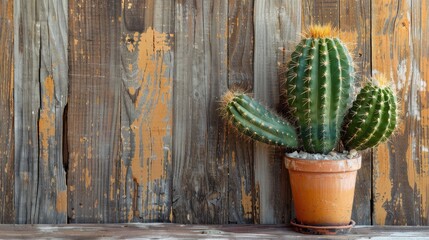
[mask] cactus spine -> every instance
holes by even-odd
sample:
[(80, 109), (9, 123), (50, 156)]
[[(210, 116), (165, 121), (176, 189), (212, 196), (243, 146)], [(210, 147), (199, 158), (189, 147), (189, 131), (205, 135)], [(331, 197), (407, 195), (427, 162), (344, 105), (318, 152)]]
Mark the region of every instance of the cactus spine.
[(362, 150), (373, 147), (386, 140), (393, 132), (397, 123), (397, 106), (396, 97), (391, 88), (387, 87), (380, 87), (373, 83), (369, 83), (363, 88), (361, 90), (349, 113), (346, 117), (344, 133), (342, 137), (342, 141), (347, 149), (351, 149)]
[(303, 142), (304, 151), (315, 153), (327, 153), (335, 148), (339, 140), (341, 128), (345, 114), (352, 101), (352, 90), (354, 79), (354, 69), (352, 59), (346, 47), (338, 38), (328, 37), (329, 33), (325, 28), (319, 26), (311, 30), (310, 34), (299, 43), (292, 55), (286, 74), (286, 88), (288, 105), (299, 129), (299, 135)]
[(235, 126), (238, 131), (255, 140), (273, 145), (292, 148), (297, 148), (298, 144), (297, 137), (294, 127), (290, 125), (287, 121), (269, 111), (255, 100), (244, 94), (239, 94), (227, 93), (224, 97), (225, 104), (224, 109), (229, 119), (231, 124)]

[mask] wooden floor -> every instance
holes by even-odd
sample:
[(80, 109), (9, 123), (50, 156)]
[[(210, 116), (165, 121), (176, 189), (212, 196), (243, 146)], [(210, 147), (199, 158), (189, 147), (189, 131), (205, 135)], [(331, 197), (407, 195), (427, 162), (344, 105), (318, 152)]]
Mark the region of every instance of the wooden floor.
[(386, 227), (376, 226), (358, 226), (352, 229), (350, 234), (339, 236), (313, 236), (305, 235), (293, 232), (291, 228), (281, 225), (188, 225), (156, 223), (148, 224), (85, 224), (79, 225), (75, 224), (71, 225), (0, 225), (0, 239), (66, 239), (170, 239), (276, 239), (280, 238), (287, 239), (409, 239), (429, 239), (429, 227), (404, 227), (390, 226)]

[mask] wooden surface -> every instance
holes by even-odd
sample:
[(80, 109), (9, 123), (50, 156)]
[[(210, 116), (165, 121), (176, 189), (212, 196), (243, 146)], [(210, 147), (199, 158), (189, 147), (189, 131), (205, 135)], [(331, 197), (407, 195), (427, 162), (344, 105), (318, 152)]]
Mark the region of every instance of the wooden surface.
[(14, 1), (15, 35), (14, 55), (15, 59), (14, 90), (15, 122), (15, 195), (16, 223), (67, 223), (67, 197), (66, 174), (63, 164), (63, 113), (67, 100), (67, 73), (68, 69), (67, 52), (67, 5), (65, 1), (55, 1), (51, 0), (35, 1)]
[(113, 0), (107, 1), (89, 1), (69, 0), (69, 40), (70, 45), (69, 96), (67, 118), (67, 151), (68, 217), (70, 222), (80, 223), (85, 222), (113, 222), (118, 221), (118, 201), (121, 199), (117, 191), (120, 166), (120, 148), (121, 126), (120, 118), (121, 96), (120, 33), (120, 16), (122, 9), (121, 3)]
[(185, 223), (220, 223), (228, 221), (228, 161), (223, 156), (223, 123), (216, 112), (221, 94), (226, 91), (227, 71), (227, 29), (228, 5), (226, 0), (200, 1), (194, 1), (185, 0), (176, 2), (175, 37), (176, 74), (174, 82), (174, 113), (173, 140), (174, 144), (173, 155), (174, 159), (173, 184), (173, 220)]
[[(138, 222), (171, 221), (171, 217), (172, 159), (173, 84), (174, 51), (173, 47), (174, 29), (174, 5), (172, 1), (154, 0), (150, 1), (130, 0), (124, 2), (122, 14), (121, 32), (122, 36), (120, 49), (121, 59), (121, 77), (122, 81), (120, 114), (121, 123), (121, 157), (118, 169), (119, 173), (119, 194), (111, 195), (111, 199), (119, 197), (119, 206), (118, 213), (120, 222)], [(115, 183), (115, 179), (112, 179), (111, 184)]]
[(399, 1), (341, 0), (253, 0), (95, 0), (0, 0), (0, 202), (0, 223), (51, 223), (166, 222), (212, 224), (287, 224), (294, 214), (287, 172), (282, 163), (283, 150), (243, 140), (230, 130), (219, 115), (220, 97), (229, 89), (244, 89), (271, 108), (285, 112), (278, 76), (300, 36), (301, 31), (313, 23), (331, 23), (354, 55), (359, 79), (383, 72), (392, 80), (401, 100), (401, 121), (399, 129), (390, 142), (365, 153), (357, 181), (353, 217), (358, 224), (428, 225), (429, 213), (429, 111), (428, 86), (429, 52), (427, 41), (429, 37), (428, 0)]
[(374, 155), (374, 224), (419, 225), (427, 225), (429, 217), (429, 156), (428, 152), (429, 126), (429, 89), (428, 85), (429, 77), (429, 48), (427, 42), (429, 35), (428, 13), (429, 7), (429, 1), (423, 0), (421, 1), (377, 1), (372, 3), (372, 19), (373, 24), (372, 33), (372, 72), (385, 72), (390, 79), (394, 80), (395, 86), (399, 93), (401, 113), (401, 121), (399, 125), (399, 129), (389, 143), (379, 146)]
[(64, 225), (0, 225), (0, 239), (100, 239), (132, 239), (136, 238), (143, 239), (300, 239), (304, 240), (317, 239), (357, 239), (361, 240), (368, 239), (429, 239), (429, 227), (419, 227), (387, 226), (383, 227), (377, 226), (359, 226), (352, 229), (348, 235), (330, 236), (323, 236), (307, 235), (295, 232), (290, 228), (283, 225), (239, 225), (235, 224), (225, 225), (188, 225), (157, 223), (137, 224), (92, 224), (78, 225), (74, 224)]
[(14, 165), (14, 130), (13, 132), (14, 120), (13, 87), (14, 81), (13, 75), (14, 69), (13, 63), (14, 59), (13, 49), (14, 43), (14, 38), (13, 31), (14, 27), (13, 10), (13, 0), (0, 0), (0, 112), (0, 123), (2, 126), (0, 129), (0, 211), (0, 223), (14, 223), (15, 219), (14, 206), (14, 186), (15, 182)]

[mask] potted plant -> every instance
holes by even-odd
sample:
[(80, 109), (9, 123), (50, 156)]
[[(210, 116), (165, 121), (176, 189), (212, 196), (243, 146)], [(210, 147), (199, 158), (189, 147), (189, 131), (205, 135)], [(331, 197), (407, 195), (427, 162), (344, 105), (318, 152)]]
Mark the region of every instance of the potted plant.
[[(296, 217), (291, 223), (297, 231), (318, 234), (331, 234), (347, 232), (354, 224), (351, 217), (357, 169), (361, 167), (361, 156), (357, 151), (371, 148), (388, 139), (397, 125), (397, 107), (396, 96), (385, 78), (381, 76), (368, 80), (356, 95), (355, 92), (355, 74), (353, 61), (345, 45), (333, 35), (332, 27), (316, 25), (309, 28), (292, 54), (286, 70), (283, 74), (286, 103), (289, 113), (289, 121), (276, 114), (248, 95), (238, 92), (229, 92), (224, 95), (222, 109), (231, 126), (247, 137), (268, 144), (283, 147), (289, 150), (285, 157), (285, 165), (289, 172)], [(345, 152), (336, 152), (338, 145), (344, 146)]]

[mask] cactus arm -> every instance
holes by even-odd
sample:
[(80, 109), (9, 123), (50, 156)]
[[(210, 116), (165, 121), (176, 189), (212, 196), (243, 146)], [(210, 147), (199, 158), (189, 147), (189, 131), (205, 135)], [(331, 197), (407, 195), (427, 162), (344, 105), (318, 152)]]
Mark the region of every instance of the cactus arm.
[(353, 105), (352, 109), (347, 116), (347, 123), (345, 126), (345, 132), (343, 141), (347, 149), (351, 149), (362, 150), (373, 147), (386, 140), (392, 133), (396, 127), (397, 117), (396, 111), (397, 108), (396, 99), (391, 88), (381, 88), (372, 84), (369, 84), (362, 89)]
[[(274, 128), (277, 134), (281, 130), (287, 130), (283, 133), (290, 136), (295, 136), (296, 132), (292, 126), (286, 121), (284, 121), (280, 118), (267, 109), (255, 100), (251, 99), (248, 95), (243, 94), (236, 97), (234, 104), (239, 112), (245, 116), (249, 116), (251, 121), (254, 119), (259, 119), (261, 126), (265, 125), (271, 132)], [(283, 127), (287, 124), (287, 128)]]
[(380, 120), (377, 125), (375, 133), (371, 136), (362, 144), (356, 148), (361, 150), (369, 148), (376, 146), (380, 143), (385, 141), (391, 135), (395, 128), (396, 124), (396, 102), (394, 99), (392, 91), (389, 89), (382, 89), (384, 99), (383, 103), (384, 107), (381, 112), (382, 116)]
[(284, 146), (286, 145), (286, 142), (282, 139), (277, 136), (274, 135), (267, 132), (253, 124), (249, 121), (242, 117), (242, 116), (232, 105), (228, 107), (228, 111), (230, 112), (231, 116), (233, 116), (231, 120), (232, 123), (240, 132), (253, 139), (267, 144), (271, 144), (275, 145)]
[(298, 142), (296, 132), (293, 126), (286, 121), (272, 113), (255, 100), (243, 94), (235, 94), (234, 97), (226, 100), (224, 107), (226, 115), (230, 121), (230, 122), (238, 131), (255, 140), (268, 144), (292, 148), (297, 148)]
[(384, 117), (382, 116), (387, 114), (383, 114), (385, 106), (384, 101), (387, 100), (381, 92), (381, 88), (377, 91), (378, 93), (378, 101), (375, 105), (375, 109), (373, 115), (368, 118), (365, 128), (360, 136), (354, 139), (354, 143), (356, 144), (355, 149), (360, 150), (362, 150), (366, 148), (368, 148), (364, 146), (368, 145), (371, 140), (372, 139), (376, 139), (375, 136), (377, 135), (377, 131), (381, 131), (381, 135), (378, 139), (381, 137), (384, 129), (381, 129), (381, 122), (386, 121), (387, 123), (387, 119), (383, 118)]
[(284, 131), (284, 126), (280, 125), (275, 122), (270, 122), (266, 121), (258, 116), (249, 111), (236, 102), (232, 102), (232, 104), (238, 112), (243, 119), (257, 126), (261, 131), (265, 131), (268, 133), (273, 134), (277, 134), (286, 137), (290, 136), (288, 132)]
[(381, 114), (380, 119), (377, 124), (374, 124), (373, 134), (369, 135), (361, 144), (356, 147), (359, 149), (364, 149), (372, 147), (377, 145), (379, 142), (387, 132), (389, 125), (389, 120), (390, 116), (393, 106), (389, 104), (389, 96), (387, 93), (386, 89), (382, 89), (383, 101), (379, 105), (383, 105), (381, 111), (380, 109)]

